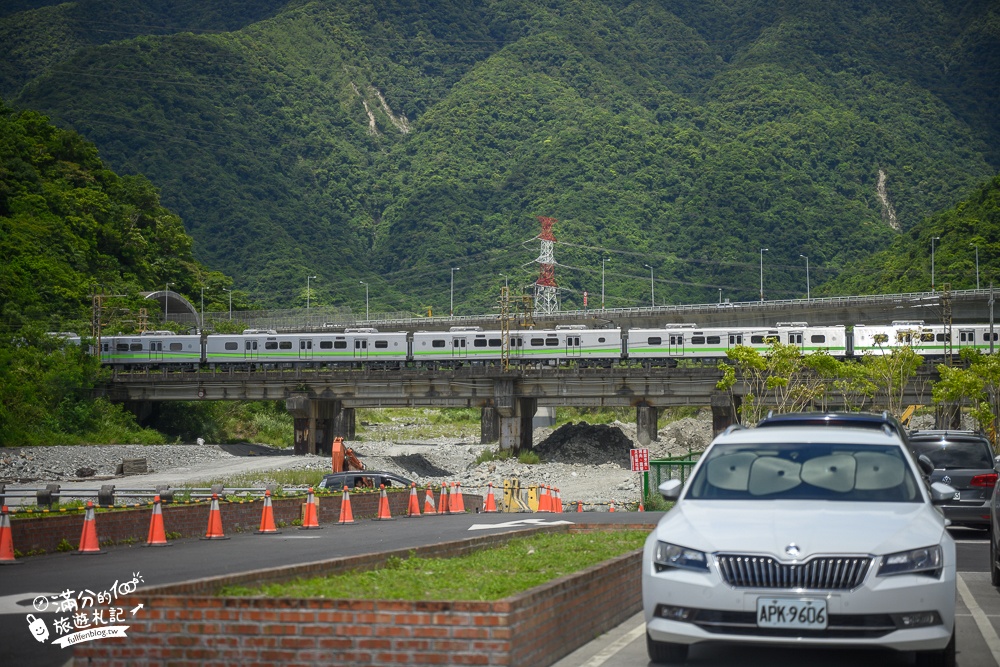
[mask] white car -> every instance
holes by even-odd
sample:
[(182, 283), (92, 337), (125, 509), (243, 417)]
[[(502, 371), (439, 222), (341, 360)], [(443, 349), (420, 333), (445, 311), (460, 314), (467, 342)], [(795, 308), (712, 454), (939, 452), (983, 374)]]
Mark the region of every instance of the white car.
[(697, 464), (686, 486), (672, 479), (658, 487), (664, 498), (678, 500), (647, 539), (644, 548), (642, 586), (649, 658), (656, 663), (683, 663), (692, 644), (710, 642), (822, 647), (876, 647), (916, 652), (917, 665), (955, 665), (956, 553), (942, 514), (932, 505), (951, 498), (955, 490), (939, 482), (927, 487), (916, 462), (896, 434), (886, 429), (787, 426), (781, 428), (729, 430), (715, 439)]

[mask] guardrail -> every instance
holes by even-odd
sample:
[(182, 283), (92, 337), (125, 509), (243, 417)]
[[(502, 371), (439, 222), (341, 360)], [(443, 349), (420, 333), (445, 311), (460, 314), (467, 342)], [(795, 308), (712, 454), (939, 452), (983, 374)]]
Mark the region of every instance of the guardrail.
[[(63, 499), (96, 499), (96, 504), (101, 507), (114, 507), (119, 500), (134, 498), (152, 498), (159, 496), (163, 504), (169, 504), (180, 498), (211, 498), (213, 494), (221, 497), (239, 495), (247, 497), (263, 497), (268, 490), (274, 496), (279, 485), (271, 484), (260, 487), (228, 487), (220, 484), (209, 487), (187, 487), (175, 488), (163, 484), (152, 488), (118, 488), (113, 484), (105, 484), (97, 488), (75, 488), (63, 490), (60, 484), (53, 483), (40, 487), (8, 487), (4, 484), (0, 484), (0, 504), (7, 504), (7, 498), (29, 499), (34, 498), (38, 507), (50, 507)], [(308, 487), (281, 487), (283, 496), (307, 495)]]

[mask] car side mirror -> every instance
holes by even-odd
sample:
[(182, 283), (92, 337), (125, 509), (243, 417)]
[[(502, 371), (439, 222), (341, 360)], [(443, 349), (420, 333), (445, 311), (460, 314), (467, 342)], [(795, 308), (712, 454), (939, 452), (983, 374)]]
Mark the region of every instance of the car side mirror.
[(683, 485), (681, 481), (674, 479), (670, 479), (659, 485), (658, 490), (662, 497), (667, 500), (677, 500), (680, 494)]
[(933, 482), (930, 487), (932, 504), (938, 505), (943, 504), (953, 499), (956, 491), (953, 486), (940, 482)]
[(928, 476), (932, 474), (935, 468), (933, 462), (925, 455), (920, 455), (918, 458), (918, 463), (923, 473)]

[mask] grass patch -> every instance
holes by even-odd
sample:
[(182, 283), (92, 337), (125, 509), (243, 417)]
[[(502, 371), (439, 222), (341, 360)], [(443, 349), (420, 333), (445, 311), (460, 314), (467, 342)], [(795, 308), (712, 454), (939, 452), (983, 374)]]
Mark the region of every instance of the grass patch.
[(262, 487), (273, 483), (279, 487), (311, 486), (316, 487), (325, 475), (331, 473), (327, 469), (297, 469), (295, 470), (268, 470), (250, 471), (222, 478), (216, 478), (191, 483), (189, 487), (196, 488), (208, 487), (218, 483), (231, 488), (250, 487)]
[(641, 547), (648, 535), (647, 531), (627, 530), (576, 534), (554, 533), (513, 539), (505, 545), (454, 558), (391, 558), (382, 569), (263, 585), (258, 587), (230, 586), (222, 589), (219, 595), (309, 598), (422, 600), (497, 600), (526, 590), (556, 578), (573, 573)]
[[(510, 460), (513, 456), (511, 450), (498, 449), (494, 450), (486, 449), (481, 452), (475, 460), (474, 464), (478, 465), (485, 462)], [(535, 451), (523, 450), (518, 454), (517, 459), (521, 464), (540, 464), (541, 460)]]

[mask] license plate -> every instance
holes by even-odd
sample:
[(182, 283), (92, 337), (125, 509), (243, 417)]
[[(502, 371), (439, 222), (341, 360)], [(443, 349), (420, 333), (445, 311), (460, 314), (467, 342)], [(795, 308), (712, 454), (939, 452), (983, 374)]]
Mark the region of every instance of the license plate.
[(955, 491), (954, 495), (953, 500), (961, 500), (961, 492), (959, 491)]
[(772, 628), (821, 630), (827, 628), (827, 605), (825, 599), (807, 598), (782, 598), (761, 597), (757, 598), (757, 627)]

